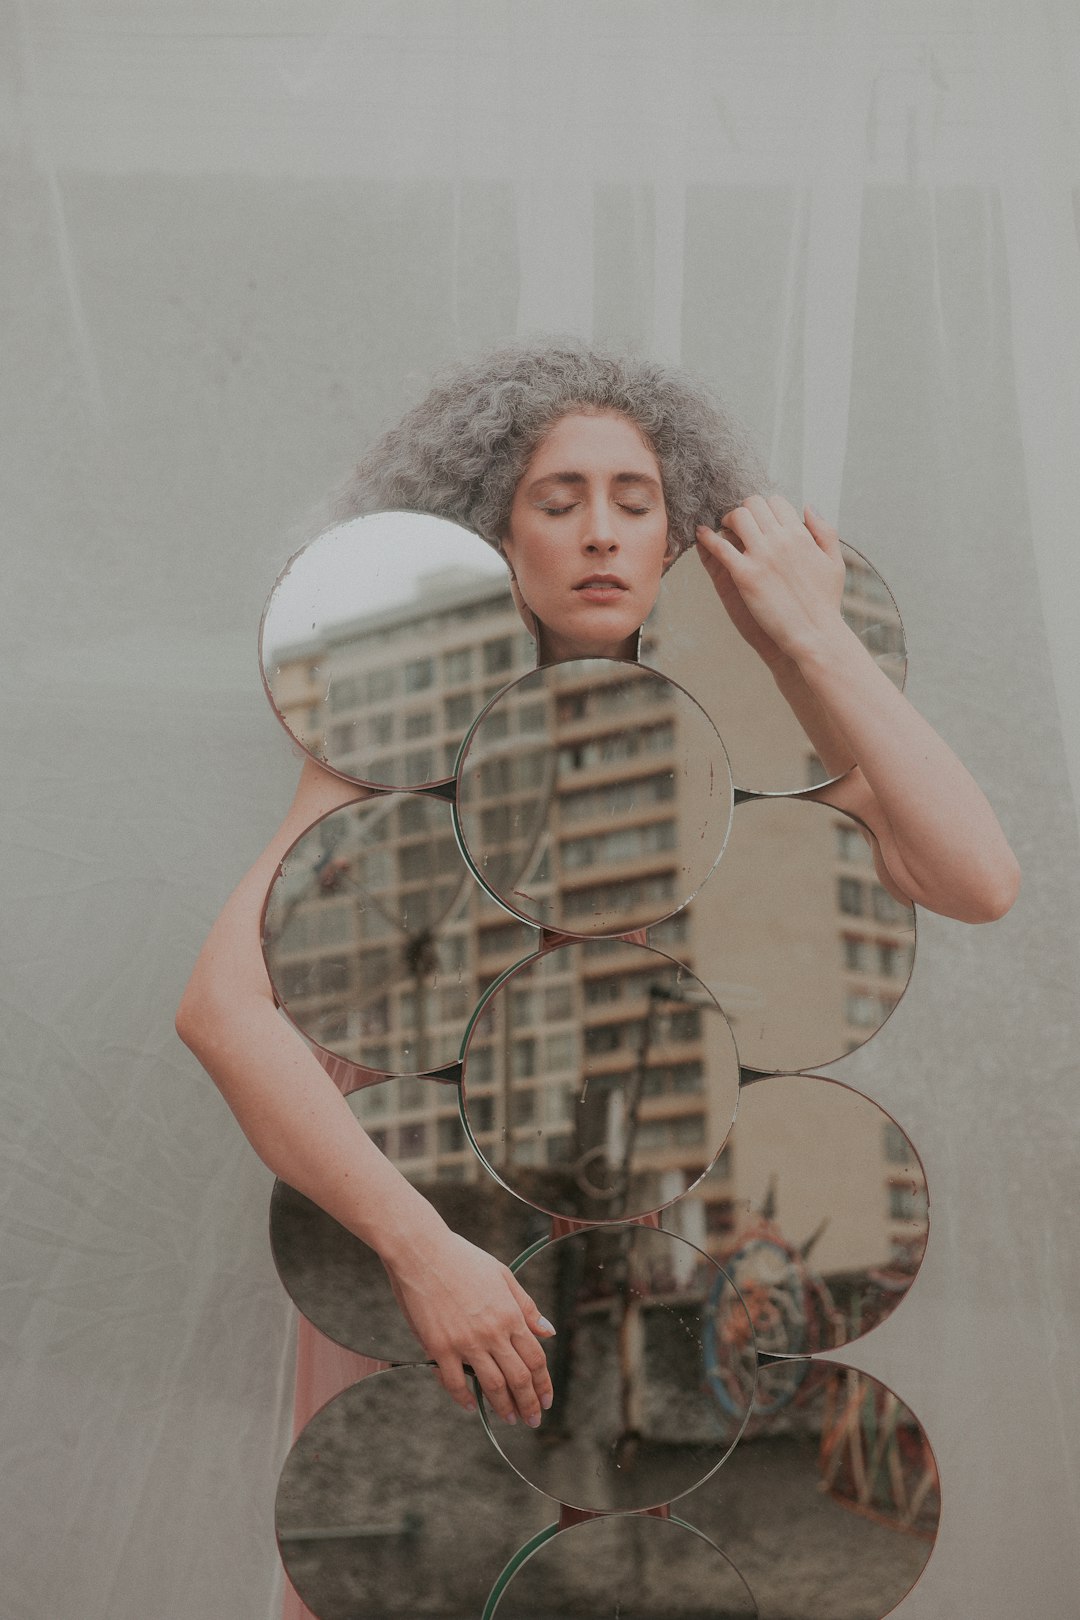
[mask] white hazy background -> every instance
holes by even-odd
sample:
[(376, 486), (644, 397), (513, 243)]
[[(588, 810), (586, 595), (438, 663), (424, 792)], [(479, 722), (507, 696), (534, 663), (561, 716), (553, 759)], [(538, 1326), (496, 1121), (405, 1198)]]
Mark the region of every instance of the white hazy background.
[(926, 1159), (935, 1216), (928, 1261), (909, 1302), (849, 1358), (890, 1383), (924, 1420), (944, 1471), (940, 1543), (901, 1620), (1067, 1618), (1080, 1609), (1080, 1305), (1076, 1045), (1080, 348), (1080, 14), (1069, 0), (771, 3), (760, 0), (284, 0), (20, 1), (3, 10), (3, 520), (3, 914), (2, 1597), (3, 1620), (274, 1620), (280, 1593), (271, 1511), (291, 1398), (291, 1310), (271, 1268), (265, 1229), (270, 1179), (171, 1028), (175, 1002), (215, 911), (284, 813), (298, 766), (263, 697), (254, 659), (258, 616), (276, 574), (361, 446), (420, 393), (433, 367), (510, 335), (557, 331), (617, 340), (688, 364), (715, 382), (756, 433), (781, 489), (817, 504), (886, 575), (906, 616), (913, 697), (984, 783), (1025, 865), (1025, 890), (1006, 921), (981, 930), (925, 916), (911, 993), (877, 1039), (834, 1070), (893, 1110)]

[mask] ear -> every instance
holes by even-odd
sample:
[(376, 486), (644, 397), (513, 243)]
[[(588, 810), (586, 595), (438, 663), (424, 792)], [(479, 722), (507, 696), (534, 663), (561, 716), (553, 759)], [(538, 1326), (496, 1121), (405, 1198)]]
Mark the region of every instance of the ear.
[(500, 553), (507, 565), (509, 572), (509, 580), (511, 593), (519, 615), (529, 634), (537, 641), (539, 632), (538, 622), (522, 596), (510, 558), (506, 551), (504, 543), (500, 542)]
[(512, 558), (512, 541), (509, 541), (507, 536), (501, 536), (498, 541), (498, 551), (508, 569), (512, 582), (516, 583), (516, 576), (514, 570)]

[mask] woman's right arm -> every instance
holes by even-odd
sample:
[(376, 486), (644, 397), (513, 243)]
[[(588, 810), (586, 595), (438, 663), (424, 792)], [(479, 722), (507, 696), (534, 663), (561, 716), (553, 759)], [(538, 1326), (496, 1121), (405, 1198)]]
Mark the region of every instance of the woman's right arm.
[(424, 1198), (373, 1144), (317, 1058), (277, 1010), (260, 949), (260, 917), (265, 894), (287, 849), (318, 817), (364, 793), (307, 760), (292, 806), (277, 834), (229, 898), (203, 946), (177, 1011), (176, 1030), (215, 1082), (255, 1150), (273, 1172), (317, 1204), (380, 1255), (411, 1327), (438, 1368), (443, 1387), (466, 1409), (473, 1405), (462, 1363), (471, 1365), (493, 1409), (511, 1423), (517, 1413), (534, 1426), (551, 1399), (551, 1384), (537, 1336), (548, 1329), (536, 1307), (506, 1266), (451, 1231)]

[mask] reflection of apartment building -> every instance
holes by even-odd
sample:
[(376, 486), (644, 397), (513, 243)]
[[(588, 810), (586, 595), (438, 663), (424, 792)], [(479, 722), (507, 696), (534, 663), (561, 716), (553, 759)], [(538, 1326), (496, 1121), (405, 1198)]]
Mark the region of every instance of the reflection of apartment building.
[(894, 681), (899, 678), (905, 654), (904, 636), (893, 599), (880, 575), (848, 549), (846, 556), (846, 571), (844, 593), (844, 618)]
[[(650, 993), (654, 975), (612, 941), (597, 939), (551, 955), (489, 1003), (472, 1035), (468, 1071), (469, 1123), (490, 1162), (565, 1168), (581, 1151), (579, 1095), (584, 1060), (593, 1088), (625, 1091), (640, 1081), (634, 1160), (667, 1199), (702, 1172), (728, 1122), (709, 1115), (714, 1012), (693, 1000), (659, 1000)], [(682, 773), (677, 712), (658, 700), (627, 725), (618, 666), (592, 668), (535, 693), (516, 693), (494, 715), (506, 752), (485, 764), (480, 812), (488, 839), (528, 876), (533, 894), (556, 893), (569, 924), (601, 905), (647, 906), (659, 915), (678, 901)], [(303, 718), (335, 762), (373, 776), (440, 777), (452, 774), (463, 732), (490, 697), (534, 665), (534, 649), (504, 591), (435, 577), (412, 605), (337, 628), (324, 646), (298, 646), (279, 660), (279, 707)], [(436, 919), (427, 954), (380, 913), (313, 901), (299, 906), (281, 943), (298, 1018), (351, 1060), (392, 1070), (407, 1049), (420, 1069), (454, 1061), (471, 1009), (484, 989), (533, 948), (537, 935), (468, 883), (447, 916)], [(787, 863), (792, 905), (813, 905), (820, 933), (813, 982), (797, 986), (810, 1018), (828, 1029), (836, 1054), (861, 1043), (893, 1005), (908, 975), (908, 917), (876, 880), (866, 843), (850, 822), (822, 813), (814, 844)], [(406, 1075), (363, 1091), (356, 1107), (376, 1142), (415, 1180), (475, 1180), (481, 1171), (460, 1127), (453, 1088)], [(852, 1143), (852, 1154), (872, 1163), (865, 1220), (879, 1258), (909, 1229), (913, 1208), (925, 1194), (896, 1160), (897, 1143), (875, 1125), (876, 1139)], [(385, 851), (387, 890), (414, 901), (432, 883), (430, 834), (403, 809)], [(710, 1248), (722, 1248), (737, 1225), (741, 1198), (739, 1152), (728, 1149), (705, 1185), (697, 1237)], [(713, 953), (707, 910), (693, 906), (649, 930), (649, 942), (703, 976)], [(746, 1013), (736, 993), (729, 1008), (737, 1040)]]

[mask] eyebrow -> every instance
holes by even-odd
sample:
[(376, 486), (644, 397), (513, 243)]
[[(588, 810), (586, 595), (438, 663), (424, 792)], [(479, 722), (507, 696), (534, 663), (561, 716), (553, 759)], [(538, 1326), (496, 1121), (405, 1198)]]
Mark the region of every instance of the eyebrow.
[[(588, 480), (582, 472), (564, 471), (545, 475), (526, 486), (526, 494), (533, 494), (545, 486), (560, 484), (581, 487), (587, 484)], [(640, 485), (649, 487), (659, 493), (661, 492), (661, 483), (649, 474), (632, 472), (621, 472), (614, 475), (612, 482), (619, 486)]]

